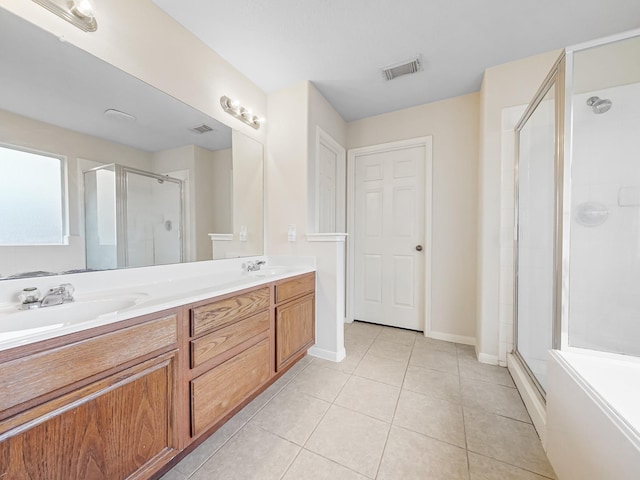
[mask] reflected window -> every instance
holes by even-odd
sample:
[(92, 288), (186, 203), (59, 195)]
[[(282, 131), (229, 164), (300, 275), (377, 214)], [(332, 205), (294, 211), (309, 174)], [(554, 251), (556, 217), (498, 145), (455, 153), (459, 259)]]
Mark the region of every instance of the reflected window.
[(65, 162), (63, 158), (47, 154), (19, 149), (0, 145), (0, 245), (28, 245), (65, 244), (65, 213), (64, 172)]

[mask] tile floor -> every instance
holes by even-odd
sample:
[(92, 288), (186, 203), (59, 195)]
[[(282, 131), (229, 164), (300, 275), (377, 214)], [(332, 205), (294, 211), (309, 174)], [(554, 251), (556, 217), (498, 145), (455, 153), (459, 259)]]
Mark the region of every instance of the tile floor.
[(345, 326), (345, 343), (348, 355), (342, 363), (334, 363), (307, 356), (165, 475), (162, 480), (269, 479), (296, 480), (436, 479), (449, 480), (542, 480), (555, 477), (520, 397), (506, 369), (477, 363), (472, 347), (429, 339), (419, 333), (358, 322)]

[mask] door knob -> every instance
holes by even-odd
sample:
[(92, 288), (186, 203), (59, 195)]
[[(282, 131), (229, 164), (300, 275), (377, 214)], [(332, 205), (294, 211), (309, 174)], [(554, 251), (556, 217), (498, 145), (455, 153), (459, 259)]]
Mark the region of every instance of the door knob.
[(419, 252), (423, 250), (423, 249), (422, 245), (418, 245), (415, 247), (416, 251), (420, 251)]

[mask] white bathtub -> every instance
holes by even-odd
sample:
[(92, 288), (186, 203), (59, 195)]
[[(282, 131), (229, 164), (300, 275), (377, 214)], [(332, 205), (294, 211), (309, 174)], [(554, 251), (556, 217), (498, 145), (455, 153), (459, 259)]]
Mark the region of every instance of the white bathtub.
[(547, 453), (559, 480), (637, 480), (640, 476), (640, 359), (583, 350), (571, 351), (551, 351), (549, 355), (546, 423)]

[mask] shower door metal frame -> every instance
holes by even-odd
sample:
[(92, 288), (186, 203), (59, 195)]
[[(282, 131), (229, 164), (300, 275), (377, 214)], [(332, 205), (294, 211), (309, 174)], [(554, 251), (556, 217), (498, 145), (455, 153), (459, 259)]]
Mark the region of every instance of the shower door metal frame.
[(553, 307), (552, 330), (552, 349), (559, 349), (561, 345), (562, 289), (563, 217), (564, 163), (565, 81), (565, 74), (566, 64), (564, 51), (556, 61), (542, 84), (515, 127), (515, 153), (514, 198), (515, 202), (514, 215), (514, 308), (513, 312), (514, 324), (513, 355), (527, 373), (539, 394), (542, 400), (546, 402), (546, 392), (537, 379), (518, 348), (518, 289), (519, 267), (518, 263), (519, 241), (519, 192), (520, 132), (550, 90), (554, 88), (555, 100), (554, 165), (554, 214), (553, 257), (553, 291), (552, 303)]
[(183, 181), (179, 179), (134, 168), (121, 165), (115, 164), (116, 176), (116, 191), (120, 191), (120, 195), (116, 195), (116, 209), (118, 217), (122, 223), (122, 228), (118, 230), (117, 249), (118, 247), (118, 265), (123, 259), (123, 266), (129, 268), (128, 249), (126, 243), (128, 236), (127, 208), (128, 200), (128, 180), (127, 173), (131, 173), (152, 178), (164, 182), (176, 183), (179, 188), (180, 214), (180, 227), (178, 232), (180, 243), (180, 258), (179, 263), (183, 263), (185, 255), (184, 228), (185, 213), (184, 188)]

